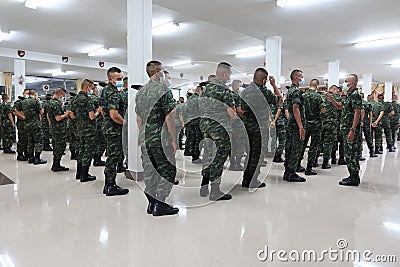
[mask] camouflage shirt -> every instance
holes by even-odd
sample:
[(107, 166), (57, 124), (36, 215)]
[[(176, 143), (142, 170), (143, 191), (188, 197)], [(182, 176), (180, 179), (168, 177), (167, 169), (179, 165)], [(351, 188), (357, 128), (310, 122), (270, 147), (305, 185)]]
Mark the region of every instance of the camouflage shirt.
[(10, 104), (11, 103), (6, 102), (2, 102), (2, 103), (0, 106), (0, 126), (5, 127), (12, 126), (12, 123), (7, 115), (12, 114), (13, 110), (13, 109)]
[(363, 122), (366, 126), (370, 125), (370, 120), (369, 116), (372, 111), (372, 107), (371, 103), (363, 100), (362, 102), (364, 111), (364, 118)]
[(195, 93), (187, 100), (185, 107), (185, 111), (187, 114), (187, 124), (195, 125), (199, 125), (201, 114), (200, 115), (199, 99), (199, 95)]
[(180, 104), (177, 104), (176, 108), (175, 111), (176, 109), (175, 121), (175, 125), (178, 127), (182, 127), (182, 123), (180, 119), (180, 116), (182, 113), (184, 105), (184, 103)]
[[(14, 102), (13, 111), (18, 110), (16, 111), (22, 112), (22, 101), (25, 99), (19, 99)], [(21, 126), (19, 127), (23, 126), (24, 122), (24, 120), (21, 120), (17, 118), (17, 125)]]
[(139, 134), (139, 143), (141, 146), (152, 147), (162, 147), (162, 145), (171, 145), (171, 137), (165, 120), (168, 113), (174, 110), (176, 104), (171, 91), (165, 85), (151, 79), (141, 90), (139, 90), (136, 96), (136, 106), (135, 110), (137, 115), (142, 119), (142, 127)]
[(293, 105), (298, 103), (300, 112), (302, 122), (304, 128), (305, 119), (304, 115), (303, 96), (302, 92), (299, 89), (297, 85), (293, 84), (292, 84), (288, 91), (286, 98), (286, 101), (287, 109), (289, 113), (288, 124), (287, 122), (288, 128), (293, 127), (297, 128), (298, 127), (294, 114), (293, 109)]
[(40, 102), (37, 100), (33, 98), (30, 97), (22, 101), (22, 113), (24, 114), (25, 118), (25, 123), (30, 125), (34, 124), (39, 123), (40, 119), (40, 113), (41, 109)]
[[(352, 126), (354, 119), (355, 113), (355, 109), (362, 109), (362, 101), (359, 93), (357, 89), (356, 89), (352, 91), (348, 91), (347, 99), (343, 101), (344, 107), (343, 105), (340, 127), (341, 131), (349, 131), (352, 127)], [(359, 124), (361, 123), (359, 119)]]
[(382, 119), (382, 122), (386, 122), (384, 123), (390, 122), (390, 118), (389, 113), (392, 113), (390, 112), (394, 111), (393, 107), (391, 102), (384, 102), (383, 104), (385, 109), (384, 110), (384, 115)]
[(396, 124), (399, 123), (400, 119), (400, 104), (398, 102), (394, 102), (393, 100), (392, 105), (393, 109), (395, 113), (390, 119), (390, 120), (392, 124)]
[[(323, 115), (322, 113), (322, 118), (324, 123), (333, 123), (336, 125), (340, 124), (339, 123), (338, 118), (338, 109), (333, 105), (331, 101), (327, 99), (325, 95), (322, 95), (322, 98), (325, 104), (326, 111)], [(342, 102), (342, 98), (339, 95), (335, 94), (331, 94), (332, 98), (337, 102), (340, 103)]]
[(279, 116), (277, 121), (276, 122), (276, 126), (284, 126), (286, 124), (285, 109), (283, 104), (271, 104), (269, 105), (272, 113), (273, 117), (272, 119), (274, 120), (279, 109), (281, 110), (281, 112)]
[(95, 107), (92, 99), (85, 92), (81, 91), (74, 98), (74, 100), (71, 105), (71, 110), (74, 114), (76, 118), (76, 122), (78, 130), (81, 135), (96, 135), (96, 127), (95, 120), (91, 120), (89, 116), (89, 112), (95, 111)]
[(373, 121), (376, 121), (378, 118), (381, 112), (385, 110), (385, 108), (383, 104), (384, 103), (378, 102), (370, 102), (372, 107), (373, 117)]
[[(97, 109), (100, 105), (100, 97), (94, 94), (88, 96), (92, 99), (95, 109)], [(101, 115), (100, 115), (95, 119), (96, 123), (96, 127), (98, 131), (101, 131), (102, 129), (103, 120), (103, 116)]]
[(322, 118), (321, 109), (325, 107), (325, 103), (322, 98), (320, 94), (314, 90), (310, 89), (305, 93), (303, 95), (303, 100), (305, 113), (306, 123), (306, 128), (310, 130), (316, 130), (322, 128)]
[(47, 112), (50, 122), (50, 126), (53, 133), (56, 134), (60, 132), (65, 132), (66, 130), (67, 124), (67, 120), (65, 119), (58, 121), (56, 120), (56, 116), (61, 116), (65, 114), (65, 113), (62, 108), (62, 106), (56, 99), (52, 98), (49, 102), (48, 105), (47, 110), (48, 108), (48, 114)]
[(123, 125), (117, 123), (111, 118), (110, 114), (110, 110), (117, 110), (119, 114), (123, 117), (124, 113), (124, 104), (120, 93), (117, 88), (113, 85), (109, 83), (102, 91), (100, 99), (100, 103), (103, 109), (104, 117), (103, 125), (102, 129), (104, 134), (109, 135), (122, 135), (122, 131)]
[(124, 89), (120, 92), (123, 105), (123, 114), (120, 114), (126, 119), (127, 119), (126, 114), (126, 113), (128, 109), (128, 88), (126, 88)]

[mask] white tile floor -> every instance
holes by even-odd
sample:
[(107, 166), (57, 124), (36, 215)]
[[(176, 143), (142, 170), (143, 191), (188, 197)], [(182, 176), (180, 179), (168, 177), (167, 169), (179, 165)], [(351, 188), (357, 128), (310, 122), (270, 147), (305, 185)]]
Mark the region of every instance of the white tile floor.
[[(327, 266), (400, 266), (400, 196), (399, 191), (400, 177), (398, 152), (385, 154), (362, 163), (362, 184), (357, 188), (343, 188), (337, 184), (347, 173), (345, 166), (333, 166), (332, 170), (318, 170), (320, 175), (310, 178), (306, 184), (290, 184), (282, 181), (283, 166), (274, 164), (267, 179), (267, 189), (251, 193), (236, 187), (232, 190), (233, 200), (226, 202), (220, 202), (208, 205), (198, 196), (198, 189), (175, 189), (170, 199), (177, 204), (203, 205), (195, 208), (182, 208), (178, 217), (156, 218), (145, 214), (146, 204), (145, 197), (137, 184), (118, 174), (118, 184), (131, 188), (128, 196), (108, 198), (101, 194), (104, 179), (103, 168), (91, 168), (91, 173), (99, 176), (97, 181), (85, 184), (78, 183), (74, 178), (75, 162), (68, 161), (69, 155), (65, 156), (62, 163), (72, 169), (67, 173), (54, 173), (50, 171), (51, 164), (35, 166), (15, 161), (13, 156), (0, 154), (0, 170), (17, 184), (0, 186), (0, 267), (49, 266), (105, 266), (109, 267), (124, 266)], [(377, 255), (396, 255), (397, 263), (374, 263), (346, 261), (331, 261), (327, 254), (324, 262), (281, 262), (274, 254), (274, 260), (259, 261), (257, 254), (261, 249), (293, 251), (314, 250), (319, 254), (327, 248), (338, 249), (336, 244), (339, 239), (345, 239), (348, 244), (347, 249), (370, 250), (374, 253), (371, 258)], [(198, 174), (191, 173), (183, 177), (180, 173), (181, 186), (197, 186), (200, 180)], [(226, 171), (224, 179), (226, 187), (233, 186), (242, 173)], [(51, 152), (44, 152), (43, 157), (51, 162)], [(178, 165), (183, 163), (178, 156)]]

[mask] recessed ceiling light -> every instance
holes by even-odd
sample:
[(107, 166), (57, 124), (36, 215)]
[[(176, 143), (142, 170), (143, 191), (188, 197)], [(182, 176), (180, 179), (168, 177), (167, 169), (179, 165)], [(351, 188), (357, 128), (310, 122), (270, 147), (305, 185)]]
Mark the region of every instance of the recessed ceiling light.
[(165, 22), (155, 26), (152, 29), (152, 34), (155, 35), (163, 35), (168, 34), (175, 31), (179, 28), (180, 24), (177, 21), (173, 20), (171, 21)]
[(396, 37), (386, 38), (382, 39), (368, 41), (362, 42), (360, 42), (353, 45), (357, 48), (365, 48), (376, 47), (392, 45), (400, 43), (400, 36), (398, 36)]
[(4, 32), (0, 31), (0, 42), (4, 40), (6, 40), (10, 39), (11, 35), (11, 33), (9, 32)]
[(109, 48), (101, 47), (99, 48), (98, 48), (88, 53), (88, 55), (89, 57), (104, 56), (109, 54), (110, 53), (110, 49)]
[(262, 56), (266, 55), (266, 52), (264, 48), (249, 48), (251, 49), (246, 49), (236, 52), (235, 57), (238, 58), (246, 58), (253, 57)]
[(392, 62), (391, 67), (396, 68), (400, 68), (400, 61), (398, 62), (393, 63)]
[(320, 0), (285, 0), (277, 0), (276, 3), (276, 5), (282, 8), (289, 6), (300, 6), (315, 3), (319, 3), (322, 1)]
[(193, 63), (190, 61), (180, 61), (182, 62), (177, 62), (171, 65), (172, 68), (174, 69), (178, 69), (187, 68), (194, 67), (194, 63)]

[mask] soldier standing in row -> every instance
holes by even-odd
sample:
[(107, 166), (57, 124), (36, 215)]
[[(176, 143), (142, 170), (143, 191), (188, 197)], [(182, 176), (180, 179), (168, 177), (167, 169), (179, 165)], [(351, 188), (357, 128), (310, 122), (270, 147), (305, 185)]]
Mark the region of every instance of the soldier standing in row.
[(2, 103), (0, 106), (0, 124), (1, 138), (3, 149), (3, 153), (6, 154), (15, 154), (15, 152), (11, 148), (13, 144), (15, 141), (15, 126), (13, 114), (13, 109), (10, 104), (10, 100), (8, 96), (9, 95), (4, 94), (3, 96), (2, 94)]
[(21, 96), (14, 102), (13, 113), (17, 118), (17, 122), (16, 124), (18, 132), (17, 153), (17, 160), (20, 161), (26, 161), (28, 160), (27, 151), (28, 141), (27, 136), (25, 133), (25, 117), (22, 113), (22, 101), (23, 101), (29, 97), (29, 89), (25, 89), (23, 92), (22, 98)]
[(375, 141), (375, 154), (383, 154), (383, 151), (380, 150), (382, 142), (382, 133), (383, 135), (382, 123), (381, 121), (384, 115), (385, 109), (385, 108), (382, 102), (379, 102), (371, 101), (373, 117), (372, 129), (372, 133), (373, 137), (372, 137)]
[[(390, 118), (390, 123), (392, 135), (392, 138), (393, 144), (397, 141), (395, 140), (400, 141), (398, 140), (398, 136), (400, 117), (400, 104), (396, 101), (398, 101), (398, 99), (397, 95), (393, 95), (392, 100), (392, 106), (394, 111), (394, 115)], [(397, 148), (395, 147), (394, 147), (395, 149)]]
[(232, 140), (232, 144), (230, 160), (230, 165), (229, 170), (236, 171), (243, 171), (244, 167), (240, 164), (244, 155), (246, 135), (245, 127), (242, 121), (243, 116), (243, 112), (241, 106), (241, 96), (239, 95), (239, 91), (243, 84), (240, 80), (234, 80), (232, 83), (232, 92), (235, 104), (237, 115), (236, 119), (232, 121), (232, 134), (231, 132)]
[[(97, 117), (95, 121), (96, 125), (96, 150), (95, 154), (93, 158), (93, 166), (99, 167), (101, 166), (105, 166), (105, 161), (102, 160), (102, 156), (104, 153), (106, 148), (106, 144), (104, 136), (102, 131), (102, 127), (104, 116), (103, 112), (101, 110), (101, 114)], [(96, 85), (95, 84), (93, 90), (89, 91), (89, 95), (93, 102), (96, 109), (100, 107), (100, 98), (98, 95), (98, 89)]]
[[(77, 135), (77, 124), (76, 119), (72, 119), (70, 116), (67, 121), (67, 137), (69, 145), (69, 149), (71, 154), (70, 160), (76, 160), (78, 159), (79, 145), (79, 138)], [(69, 102), (66, 107), (66, 111), (71, 111), (71, 107), (76, 96), (76, 93), (72, 92), (69, 92), (70, 96)], [(79, 179), (81, 178), (76, 178)]]
[[(384, 131), (387, 146), (386, 149), (388, 149), (390, 153), (391, 152), (395, 152), (394, 145), (394, 140), (392, 140), (392, 136), (390, 124), (390, 119), (395, 113), (392, 106), (391, 102), (384, 101), (384, 95), (382, 94), (378, 96), (378, 101), (382, 103), (383, 103), (384, 109), (384, 114), (381, 121), (382, 123), (382, 127)], [(382, 140), (381, 143), (380, 147), (382, 148)]]
[(363, 108), (361, 112), (361, 126), (362, 130), (359, 138), (361, 139), (359, 140), (360, 146), (360, 160), (366, 159), (362, 157), (363, 146), (362, 137), (362, 133), (364, 133), (364, 136), (369, 150), (370, 156), (371, 157), (377, 157), (377, 155), (375, 155), (374, 150), (371, 132), (372, 122), (373, 118), (372, 113), (372, 106), (370, 102), (364, 100), (364, 94), (362, 93), (361, 92), (360, 96), (362, 99)]
[(49, 123), (50, 123), (47, 116), (49, 107), (49, 103), (52, 97), (52, 95), (50, 94), (46, 94), (46, 96), (45, 100), (42, 105), (43, 110), (44, 112), (41, 119), (41, 122), (43, 134), (43, 150), (46, 151), (53, 151), (53, 149), (50, 145), (51, 134), (50, 127)]
[(203, 138), (202, 133), (200, 129), (200, 119), (201, 115), (199, 105), (199, 97), (202, 91), (202, 86), (198, 85), (194, 93), (187, 101), (185, 105), (185, 112), (187, 112), (187, 121), (185, 125), (187, 129), (187, 139), (185, 145), (188, 146), (190, 155), (192, 156), (192, 163), (197, 164), (203, 164), (200, 158), (200, 150), (199, 146), (201, 141)]
[(286, 143), (286, 125), (287, 121), (286, 114), (285, 115), (286, 107), (285, 109), (286, 104), (278, 104), (276, 105), (270, 105), (272, 114), (274, 115), (273, 119), (274, 119), (272, 123), (271, 122), (271, 127), (275, 128), (276, 137), (275, 146), (277, 142), (278, 144), (276, 147), (276, 149), (274, 157), (273, 162), (278, 163), (283, 163), (282, 155), (284, 151)]

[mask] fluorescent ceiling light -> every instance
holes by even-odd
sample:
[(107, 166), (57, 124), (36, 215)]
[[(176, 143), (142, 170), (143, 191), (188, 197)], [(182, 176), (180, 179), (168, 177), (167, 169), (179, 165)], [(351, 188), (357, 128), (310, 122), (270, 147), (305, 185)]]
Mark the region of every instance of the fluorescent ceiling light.
[(101, 47), (88, 53), (88, 55), (89, 57), (104, 56), (109, 54), (110, 53), (110, 49), (108, 48)]
[(289, 6), (300, 6), (315, 3), (319, 3), (322, 1), (320, 0), (285, 0), (277, 0), (276, 3), (276, 5), (282, 8)]
[(353, 45), (357, 48), (365, 48), (376, 47), (392, 45), (400, 43), (400, 36), (396, 37), (394, 37), (381, 39), (362, 42), (360, 42)]
[(52, 74), (53, 77), (60, 76), (65, 76), (71, 74), (71, 73), (72, 72), (68, 71), (56, 70), (58, 71), (54, 71)]
[(187, 60), (188, 61), (182, 61), (171, 64), (171, 67), (175, 69), (182, 68), (193, 67), (194, 65), (191, 61)]
[(0, 30), (0, 42), (4, 40), (6, 40), (10, 39), (11, 35), (11, 33), (9, 32), (1, 32)]
[(177, 30), (178, 29), (180, 24), (174, 20), (170, 21), (168, 21), (168, 22), (157, 25), (152, 28), (152, 34), (155, 35), (163, 35), (168, 34)]
[(396, 63), (391, 64), (391, 67), (396, 68), (400, 68), (400, 61), (398, 62), (394, 62)]
[(249, 49), (245, 49), (237, 52), (235, 55), (236, 58), (244, 58), (255, 57), (262, 56), (266, 55), (266, 52), (264, 48), (251, 48)]
[(390, 222), (383, 222), (383, 225), (387, 228), (392, 230), (399, 231), (400, 233), (400, 224), (398, 224)]

